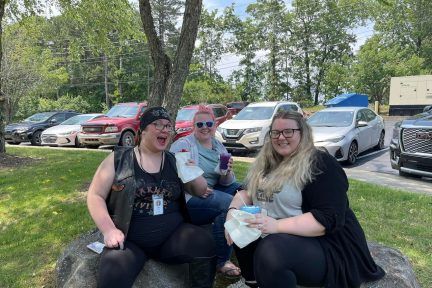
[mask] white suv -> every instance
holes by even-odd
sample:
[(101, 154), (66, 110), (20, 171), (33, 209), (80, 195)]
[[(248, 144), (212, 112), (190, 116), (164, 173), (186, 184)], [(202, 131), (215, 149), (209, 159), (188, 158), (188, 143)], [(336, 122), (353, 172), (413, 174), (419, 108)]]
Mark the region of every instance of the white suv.
[(300, 114), (305, 115), (298, 104), (293, 102), (280, 101), (278, 102), (260, 102), (250, 104), (241, 110), (233, 119), (223, 122), (217, 129), (216, 138), (222, 142), (228, 151), (250, 151), (257, 150), (263, 146), (264, 142), (267, 137), (273, 116), (278, 112), (282, 110), (287, 110), (299, 112)]

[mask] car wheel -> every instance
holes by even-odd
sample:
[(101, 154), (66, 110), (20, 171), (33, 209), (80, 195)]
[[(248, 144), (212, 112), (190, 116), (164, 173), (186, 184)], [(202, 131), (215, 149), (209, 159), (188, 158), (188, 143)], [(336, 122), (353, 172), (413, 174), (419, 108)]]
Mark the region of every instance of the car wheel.
[(385, 133), (383, 130), (380, 135), (379, 141), (377, 145), (375, 147), (376, 150), (382, 150), (384, 147)]
[(76, 148), (80, 148), (84, 146), (80, 143), (78, 136), (77, 138), (76, 136), (75, 141), (75, 146)]
[(35, 131), (32, 136), (31, 143), (31, 145), (36, 146), (40, 146), (41, 144), (41, 135), (42, 131)]
[(358, 146), (356, 142), (352, 142), (349, 147), (348, 153), (348, 157), (346, 161), (349, 165), (353, 165), (356, 161), (358, 156)]
[(399, 174), (399, 176), (413, 178), (421, 178), (422, 176), (409, 173), (401, 171), (402, 170), (398, 170)]
[(7, 142), (8, 144), (13, 145), (18, 145), (22, 142)]
[(135, 138), (133, 133), (129, 131), (125, 131), (127, 132), (124, 132), (120, 140), (120, 145), (123, 146), (134, 146), (135, 142)]

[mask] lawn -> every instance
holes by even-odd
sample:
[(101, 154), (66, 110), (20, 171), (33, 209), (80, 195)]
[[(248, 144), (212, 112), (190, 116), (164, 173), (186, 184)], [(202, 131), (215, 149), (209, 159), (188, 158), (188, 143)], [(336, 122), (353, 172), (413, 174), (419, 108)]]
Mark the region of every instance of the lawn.
[[(108, 154), (95, 151), (83, 151), (8, 147), (8, 153), (20, 156), (32, 157), (39, 160), (18, 169), (0, 170), (0, 287), (55, 287), (55, 263), (63, 249), (76, 237), (94, 227), (85, 207), (85, 192), (95, 170), (99, 163)], [(398, 249), (407, 255), (414, 267), (417, 276), (422, 287), (432, 287), (432, 201), (432, 197), (399, 191), (352, 180), (349, 193), (351, 206), (356, 213), (369, 239)], [(236, 162), (235, 170), (239, 179), (243, 179), (249, 164)], [(225, 287), (228, 282), (224, 279), (218, 279), (216, 287)]]

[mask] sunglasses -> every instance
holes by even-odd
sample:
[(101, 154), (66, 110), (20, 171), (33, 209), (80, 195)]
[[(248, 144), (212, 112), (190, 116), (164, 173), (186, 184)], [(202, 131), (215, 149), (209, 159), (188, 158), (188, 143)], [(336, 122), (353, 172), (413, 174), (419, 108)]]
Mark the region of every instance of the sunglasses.
[(197, 128), (201, 128), (205, 126), (209, 128), (213, 127), (214, 123), (213, 121), (207, 121), (203, 122), (196, 122), (195, 124)]

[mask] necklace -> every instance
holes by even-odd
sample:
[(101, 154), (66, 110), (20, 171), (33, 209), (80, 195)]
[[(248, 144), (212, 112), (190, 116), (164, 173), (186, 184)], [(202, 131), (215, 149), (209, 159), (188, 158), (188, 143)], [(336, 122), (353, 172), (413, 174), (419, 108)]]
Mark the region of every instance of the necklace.
[[(142, 165), (142, 155), (140, 150), (138, 146), (137, 149), (139, 156), (139, 161), (137, 161), (142, 171), (148, 174), (154, 174), (154, 173), (150, 173), (145, 170)], [(165, 151), (162, 151), (161, 161), (159, 169), (159, 171), (155, 173), (161, 173), (163, 169), (164, 165)]]

